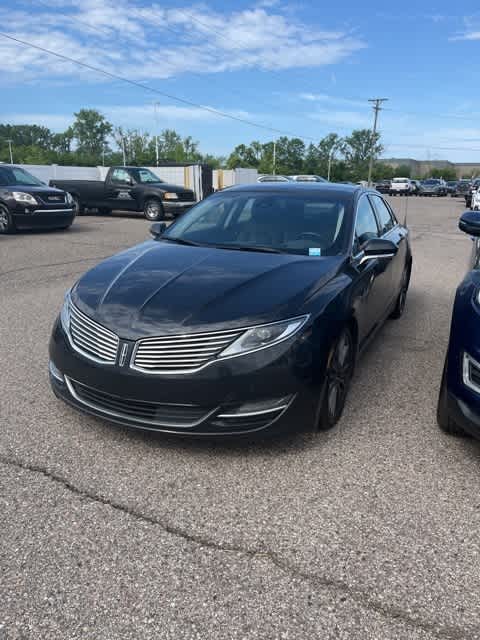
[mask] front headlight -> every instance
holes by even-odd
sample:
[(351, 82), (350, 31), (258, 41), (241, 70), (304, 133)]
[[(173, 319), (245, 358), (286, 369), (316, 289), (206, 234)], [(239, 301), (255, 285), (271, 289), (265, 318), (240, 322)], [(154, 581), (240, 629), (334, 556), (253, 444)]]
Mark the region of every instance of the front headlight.
[(164, 192), (163, 198), (166, 200), (177, 200), (178, 198), (178, 194), (176, 193), (170, 192), (166, 192), (165, 194)]
[(70, 294), (70, 289), (65, 295), (64, 302), (61, 311), (60, 318), (62, 327), (65, 333), (69, 334), (70, 328), (70, 307), (71, 303)]
[(39, 203), (38, 202), (35, 198), (35, 197), (28, 193), (22, 192), (12, 192), (12, 195), (14, 199), (18, 202), (26, 204), (36, 205)]
[(284, 340), (291, 337), (303, 327), (309, 316), (303, 316), (274, 323), (259, 326), (249, 329), (233, 342), (232, 344), (219, 354), (219, 358), (234, 356), (269, 347), (275, 345)]

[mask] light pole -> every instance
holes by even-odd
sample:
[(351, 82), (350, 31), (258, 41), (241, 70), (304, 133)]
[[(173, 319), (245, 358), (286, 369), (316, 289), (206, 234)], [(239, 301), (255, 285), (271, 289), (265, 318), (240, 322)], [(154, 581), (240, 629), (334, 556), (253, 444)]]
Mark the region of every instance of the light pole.
[(10, 139), (6, 140), (9, 146), (10, 164), (13, 164), (13, 159), (12, 146), (12, 142), (14, 142)]
[(276, 141), (274, 141), (273, 144), (273, 175), (276, 175)]
[(126, 156), (125, 143), (125, 139), (122, 134), (122, 144), (123, 162), (123, 166), (126, 166)]
[(160, 103), (155, 101), (154, 105), (154, 109), (155, 129), (155, 144), (156, 164), (157, 168), (159, 165), (159, 156), (158, 135), (158, 116), (157, 107), (158, 107)]
[(336, 150), (336, 146), (334, 145), (331, 150), (329, 154), (328, 161), (327, 179), (330, 183), (331, 171), (331, 167), (333, 160), (334, 154)]

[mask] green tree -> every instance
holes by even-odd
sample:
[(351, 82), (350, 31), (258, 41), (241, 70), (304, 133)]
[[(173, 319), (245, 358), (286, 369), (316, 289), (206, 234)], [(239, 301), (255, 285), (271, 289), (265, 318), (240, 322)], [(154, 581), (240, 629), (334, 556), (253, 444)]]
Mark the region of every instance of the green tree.
[(77, 113), (75, 113), (75, 120), (71, 129), (77, 144), (76, 150), (78, 154), (93, 158), (98, 162), (107, 146), (107, 142), (108, 138), (113, 131), (113, 127), (99, 111), (92, 109), (82, 109)]
[(372, 130), (366, 129), (352, 131), (351, 135), (344, 139), (342, 145), (342, 149), (350, 174), (350, 180), (357, 181), (367, 178), (368, 172), (368, 167), (371, 155), (376, 158), (382, 153), (383, 147), (380, 142), (380, 133), (373, 134)]

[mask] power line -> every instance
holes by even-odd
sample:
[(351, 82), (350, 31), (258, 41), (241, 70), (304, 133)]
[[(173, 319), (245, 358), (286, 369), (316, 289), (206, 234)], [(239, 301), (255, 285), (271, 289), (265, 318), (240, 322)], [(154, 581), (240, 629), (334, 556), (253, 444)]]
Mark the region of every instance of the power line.
[(291, 132), (272, 127), (244, 118), (223, 112), (214, 108), (199, 104), (187, 99), (181, 98), (172, 94), (167, 93), (145, 84), (105, 70), (49, 49), (40, 46), (2, 32), (0, 32), (0, 36), (15, 42), (51, 55), (63, 60), (73, 63), (95, 72), (156, 94), (160, 95), (169, 99), (213, 114), (218, 116), (236, 121), (251, 126), (278, 134), (297, 137), (305, 140), (316, 141), (314, 137), (298, 135)]

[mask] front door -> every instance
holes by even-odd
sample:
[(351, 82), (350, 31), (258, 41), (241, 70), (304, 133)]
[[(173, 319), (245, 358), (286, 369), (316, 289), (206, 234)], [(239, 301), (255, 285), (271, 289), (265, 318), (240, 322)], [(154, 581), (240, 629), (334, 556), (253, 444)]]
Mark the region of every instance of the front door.
[(352, 264), (357, 274), (355, 280), (353, 295), (356, 316), (359, 328), (359, 346), (361, 347), (375, 329), (383, 320), (388, 307), (391, 291), (391, 284), (392, 274), (389, 260), (381, 259), (364, 259), (363, 247), (370, 239), (380, 237), (381, 231), (372, 205), (367, 195), (362, 195), (357, 204), (355, 234), (352, 255)]
[(123, 168), (115, 168), (112, 172), (109, 184), (107, 188), (107, 197), (108, 205), (112, 210), (116, 209), (121, 210), (136, 210), (136, 204), (131, 194), (131, 192), (134, 186), (133, 181), (128, 171)]

